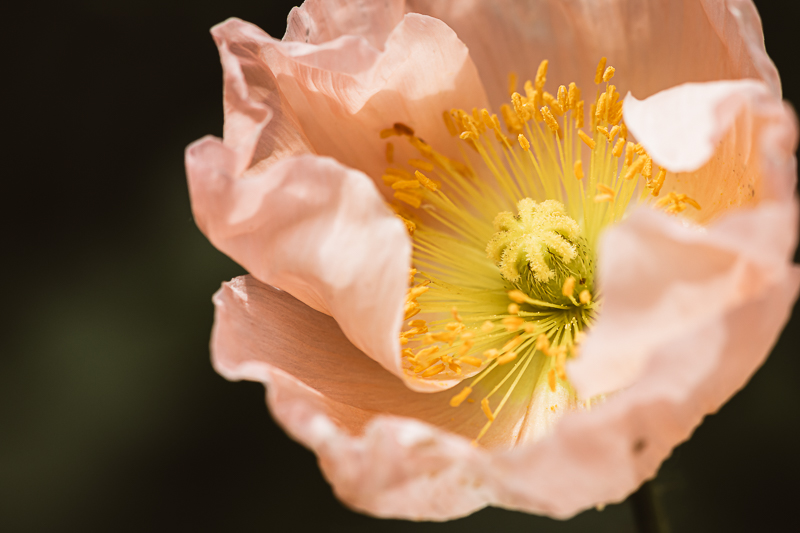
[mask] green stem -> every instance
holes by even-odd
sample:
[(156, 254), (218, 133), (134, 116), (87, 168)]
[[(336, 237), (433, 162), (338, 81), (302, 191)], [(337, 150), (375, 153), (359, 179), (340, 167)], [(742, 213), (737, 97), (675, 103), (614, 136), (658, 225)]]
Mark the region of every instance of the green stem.
[(630, 498), (633, 508), (634, 517), (639, 533), (670, 533), (670, 529), (665, 511), (657, 493), (658, 492), (652, 481), (644, 483)]

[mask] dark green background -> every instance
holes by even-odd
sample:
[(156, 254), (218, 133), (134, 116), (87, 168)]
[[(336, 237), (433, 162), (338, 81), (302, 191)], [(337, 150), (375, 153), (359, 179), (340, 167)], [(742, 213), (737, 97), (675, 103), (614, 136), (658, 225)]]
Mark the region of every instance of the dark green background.
[[(289, 439), (266, 412), (261, 384), (226, 382), (209, 365), (208, 339), (212, 321), (211, 293), (243, 270), (208, 244), (192, 222), (183, 167), (183, 147), (207, 133), (221, 135), (221, 68), (208, 27), (232, 15), (254, 22), (275, 36), (282, 36), (291, 2), (149, 0), (133, 2), (78, 1), (58, 7), (28, 2), (3, 15), (3, 73), (6, 142), (3, 152), (3, 325), (0, 376), (0, 531), (180, 531), (301, 530), (313, 527), (323, 531), (549, 531), (636, 532), (631, 501), (583, 514), (566, 523), (492, 508), (446, 525), (377, 520), (348, 511), (333, 497), (311, 453)], [(769, 360), (750, 383), (668, 459), (652, 486), (675, 532), (793, 530), (800, 496), (800, 356), (798, 308)], [(757, 1), (764, 20), (767, 47), (782, 74), (786, 99), (800, 103), (797, 14), (786, 10), (790, 2)]]

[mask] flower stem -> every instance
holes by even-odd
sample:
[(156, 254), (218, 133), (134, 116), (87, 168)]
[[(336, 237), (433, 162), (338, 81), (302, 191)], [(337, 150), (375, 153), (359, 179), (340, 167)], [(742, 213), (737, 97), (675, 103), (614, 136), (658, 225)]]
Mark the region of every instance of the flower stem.
[(635, 522), (640, 533), (670, 533), (670, 528), (668, 523), (666, 514), (659, 496), (657, 488), (652, 481), (644, 483), (630, 498), (633, 508)]

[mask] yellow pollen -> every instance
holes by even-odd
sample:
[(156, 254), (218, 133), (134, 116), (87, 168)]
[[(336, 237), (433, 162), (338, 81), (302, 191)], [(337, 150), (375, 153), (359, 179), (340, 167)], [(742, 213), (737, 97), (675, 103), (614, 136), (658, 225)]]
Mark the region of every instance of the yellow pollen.
[(421, 204), (421, 198), (417, 196), (400, 191), (394, 192), (394, 198), (395, 198), (415, 208), (419, 208)]
[(646, 159), (643, 157), (639, 157), (628, 169), (623, 177), (625, 180), (629, 180), (633, 179), (636, 175), (638, 173), (643, 169)]
[(549, 64), (548, 60), (543, 60), (538, 67), (535, 79), (535, 87), (537, 91), (541, 91), (543, 88), (546, 81), (546, 76)]
[(551, 391), (554, 392), (556, 391), (556, 377), (555, 370), (551, 368), (548, 372), (548, 384)]
[(610, 66), (606, 68), (604, 72), (602, 77), (602, 81), (607, 82), (614, 76), (615, 72), (615, 71), (614, 67)]
[(426, 321), (421, 319), (416, 319), (408, 322), (408, 325), (415, 328), (424, 327), (426, 326)]
[(557, 98), (558, 104), (562, 111), (566, 111), (567, 107), (567, 89), (564, 85), (560, 85), (557, 94)]
[(482, 354), (488, 359), (493, 359), (499, 356), (499, 352), (497, 349), (493, 348), (486, 351)]
[(518, 136), (518, 140), (520, 144), (520, 145), (527, 153), (530, 149), (530, 144), (527, 139), (523, 134), (519, 134)]
[(514, 349), (518, 347), (524, 340), (522, 336), (518, 336), (506, 343), (500, 351), (501, 353), (505, 353)]
[(411, 300), (415, 299), (429, 290), (429, 288), (426, 284), (425, 286), (420, 286), (409, 289), (407, 299)]
[(489, 421), (493, 421), (494, 420), (494, 416), (489, 407), (488, 402), (488, 398), (485, 398), (481, 400), (481, 407), (485, 415), (489, 420)]
[(430, 191), (435, 192), (438, 188), (437, 184), (428, 178), (423, 174), (419, 171), (415, 171), (415, 177), (417, 181)]
[(625, 140), (621, 137), (617, 139), (617, 140), (612, 151), (612, 155), (615, 157), (620, 157), (622, 154), (625, 144)]
[(434, 366), (430, 367), (421, 374), (422, 377), (431, 377), (440, 373), (445, 370), (445, 366), (443, 363), (439, 363)]
[(499, 365), (503, 365), (508, 363), (516, 359), (518, 354), (514, 351), (505, 354), (499, 357), (498, 356), (497, 363)]
[(574, 82), (569, 83), (568, 98), (568, 102), (567, 104), (570, 109), (575, 109), (577, 105), (580, 100), (580, 91)]
[(594, 150), (596, 146), (595, 142), (591, 137), (581, 130), (578, 130), (578, 135), (583, 142), (592, 150)]
[(658, 196), (665, 180), (667, 171), (663, 168), (660, 168), (659, 172), (654, 182), (652, 196)]
[(564, 282), (562, 289), (562, 294), (565, 296), (570, 297), (573, 295), (575, 287), (577, 280), (572, 276), (568, 276)]
[(592, 299), (591, 293), (587, 290), (582, 290), (580, 294), (579, 295), (579, 299), (580, 303), (585, 305), (590, 303)]
[(544, 120), (548, 127), (555, 133), (560, 133), (558, 123), (548, 107), (544, 106), (539, 108)]
[(404, 320), (407, 320), (412, 317), (419, 313), (421, 309), (420, 305), (416, 302), (406, 302), (404, 309)]
[(435, 167), (430, 162), (418, 159), (411, 159), (407, 162), (412, 166), (428, 172), (432, 171)]
[(420, 188), (420, 182), (416, 180), (400, 180), (395, 182), (391, 185), (393, 189), (398, 190), (409, 189), (413, 189)]
[(472, 388), (468, 387), (464, 387), (459, 393), (451, 398), (450, 403), (451, 407), (457, 407), (472, 393)]
[(608, 128), (607, 128), (603, 126), (598, 126), (597, 125), (596, 130), (604, 136), (610, 141), (611, 140), (611, 136), (609, 134)]
[(629, 166), (632, 164), (634, 151), (634, 143), (628, 142), (626, 146), (625, 152), (625, 156), (624, 165)]
[(479, 367), (483, 364), (482, 360), (476, 357), (470, 356), (465, 355), (460, 357), (460, 361), (467, 364), (477, 367)]
[(602, 57), (598, 64), (594, 81), (595, 81), (595, 84), (600, 84), (602, 80), (606, 67), (607, 57)]
[(584, 177), (584, 173), (581, 160), (576, 160), (574, 164), (573, 169), (575, 175), (578, 180), (582, 180)]

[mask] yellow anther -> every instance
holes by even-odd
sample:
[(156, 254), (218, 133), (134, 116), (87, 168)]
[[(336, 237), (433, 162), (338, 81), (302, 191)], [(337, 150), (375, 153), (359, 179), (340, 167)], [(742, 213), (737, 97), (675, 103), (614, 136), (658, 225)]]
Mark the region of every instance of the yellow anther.
[(592, 297), (590, 292), (584, 288), (579, 295), (579, 302), (584, 305), (589, 303), (592, 301)]
[(394, 215), (401, 220), (405, 226), (407, 230), (410, 235), (413, 235), (416, 229), (416, 224), (413, 222), (398, 214)]
[(581, 160), (577, 160), (574, 164), (574, 168), (573, 168), (575, 176), (578, 180), (582, 180), (584, 177), (584, 173)]
[(389, 129), (384, 129), (380, 131), (380, 138), (383, 139), (388, 138), (397, 134), (395, 130), (392, 128), (387, 128)]
[(596, 84), (600, 84), (602, 80), (606, 67), (607, 57), (602, 57), (598, 64), (596, 71), (595, 80), (594, 80)]
[(519, 304), (526, 303), (529, 298), (525, 293), (519, 290), (512, 290), (508, 292), (508, 297), (513, 301)]
[(578, 130), (578, 135), (583, 142), (592, 150), (594, 150), (596, 145), (595, 141), (588, 135), (582, 130)]
[(434, 366), (432, 366), (426, 370), (421, 374), (421, 377), (425, 378), (434, 376), (444, 371), (445, 367), (443, 363), (439, 363)]
[(493, 348), (486, 351), (482, 354), (488, 359), (493, 359), (499, 356), (499, 352), (498, 350)]
[(419, 181), (415, 180), (399, 180), (392, 183), (391, 187), (396, 190), (418, 189), (421, 185)]
[(624, 123), (624, 122), (620, 124), (620, 130), (619, 137), (622, 139), (627, 140), (628, 131), (627, 127)]
[(402, 356), (407, 358), (412, 359), (414, 358), (414, 355), (411, 349), (404, 349), (401, 353)]
[(426, 321), (422, 319), (416, 319), (408, 322), (408, 326), (416, 328), (426, 327)]
[(554, 96), (547, 92), (543, 92), (542, 97), (543, 101), (551, 108), (551, 111), (557, 115), (561, 115), (565, 111)]
[(633, 161), (634, 147), (634, 143), (628, 142), (625, 149), (625, 157), (624, 166), (630, 166)]
[(610, 129), (608, 136), (610, 142), (614, 137), (620, 130), (620, 126), (616, 125)]
[(409, 271), (409, 284), (411, 284), (414, 282), (414, 278), (418, 272), (417, 269), (413, 268), (410, 268)]
[(612, 155), (615, 157), (620, 157), (622, 154), (625, 144), (625, 140), (621, 137), (617, 139), (617, 140), (612, 151)]
[(596, 128), (597, 132), (608, 138), (610, 141), (610, 137), (609, 132), (607, 128), (603, 126), (597, 126)]
[(615, 191), (606, 185), (598, 182), (597, 187), (599, 191), (600, 189), (600, 194), (596, 195), (594, 199), (595, 202), (613, 202), (615, 198)]
[(410, 301), (405, 304), (404, 309), (404, 320), (407, 320), (419, 313), (421, 309), (418, 303)]
[(383, 175), (382, 176), (382, 180), (384, 184), (388, 186), (392, 186), (395, 182), (400, 181), (404, 178), (402, 178), (396, 175), (390, 174), (385, 174)]
[(451, 398), (450, 403), (451, 407), (457, 407), (472, 393), (472, 388), (468, 387), (464, 387), (461, 392)]
[(518, 140), (520, 144), (520, 145), (526, 152), (530, 150), (530, 144), (526, 137), (522, 134), (518, 134)]
[(580, 99), (577, 103), (575, 107), (575, 128), (582, 128), (584, 125), (584, 101)]
[(641, 172), (644, 177), (649, 181), (652, 177), (652, 159), (648, 156), (644, 156), (645, 162)]
[(546, 80), (546, 76), (548, 68), (548, 60), (543, 60), (538, 67), (535, 79), (535, 86), (536, 90), (541, 91), (545, 84)]
[(458, 333), (464, 329), (465, 329), (465, 327), (463, 323), (459, 322), (449, 322), (445, 327), (448, 331), (452, 331)]
[(407, 171), (403, 169), (395, 168), (387, 168), (385, 171), (386, 174), (395, 176), (406, 179), (411, 179), (411, 174)]
[(490, 321), (487, 320), (482, 324), (480, 328), (482, 332), (487, 333), (491, 332), (494, 328), (494, 323)]
[(557, 98), (558, 104), (562, 111), (566, 111), (568, 102), (567, 99), (567, 89), (564, 85), (560, 85), (557, 94)]
[(462, 322), (462, 319), (458, 312), (456, 307), (454, 305), (451, 309), (451, 314), (454, 320), (458, 322)]
[(507, 309), (509, 314), (511, 314), (515, 315), (519, 313), (520, 309), (519, 305), (515, 303), (510, 303), (512, 304), (509, 304)]
[(642, 170), (644, 166), (646, 161), (646, 157), (639, 157), (627, 170), (623, 177), (626, 181), (627, 180), (633, 179), (636, 175), (638, 173)]
[(604, 82), (608, 82), (614, 76), (615, 72), (615, 68), (611, 66), (610, 66), (605, 69), (605, 70), (603, 74), (602, 79)]
[(505, 353), (514, 349), (520, 345), (524, 340), (521, 336), (517, 336), (511, 340), (506, 343), (500, 351), (501, 353)]
[(506, 330), (510, 332), (519, 329), (525, 322), (524, 318), (516, 317), (506, 317), (502, 319), (503, 326), (505, 326)]
[(634, 151), (639, 155), (645, 155), (646, 153), (645, 149), (641, 143), (637, 143), (634, 147)]
[(570, 297), (573, 295), (576, 283), (576, 278), (572, 276), (568, 276), (564, 282), (562, 288), (562, 294), (565, 296)]
[(518, 79), (517, 72), (511, 71), (508, 76), (508, 92), (509, 96), (515, 92), (517, 84)]
[(465, 357), (466, 355), (471, 349), (474, 345), (474, 341), (470, 340), (466, 341), (465, 341), (463, 345), (459, 348), (458, 352), (458, 356), (461, 357)]
[(570, 82), (568, 92), (567, 104), (570, 109), (574, 109), (580, 100), (580, 91), (574, 82)]
[(536, 350), (540, 351), (546, 354), (549, 352), (550, 347), (550, 343), (548, 338), (545, 334), (541, 334), (537, 337), (535, 346)]
[(503, 365), (508, 363), (512, 361), (517, 358), (518, 354), (514, 351), (505, 354), (497, 358), (498, 365)]
[(556, 391), (556, 377), (555, 370), (551, 368), (548, 372), (548, 384), (551, 391), (554, 392)]
[(458, 131), (453, 120), (451, 115), (449, 111), (444, 111), (442, 114), (443, 119), (447, 129), (450, 135), (454, 137), (458, 135)]
[(393, 163), (394, 155), (394, 146), (391, 142), (387, 142), (386, 146), (385, 155), (386, 160), (389, 164)]
[(531, 322), (526, 322), (523, 327), (523, 330), (527, 333), (532, 333), (537, 330), (537, 326), (535, 323)]
[(657, 176), (653, 184), (653, 189), (652, 196), (658, 196), (665, 180), (667, 171), (663, 168), (660, 168)]
[(522, 124), (519, 118), (516, 113), (512, 111), (511, 107), (507, 104), (502, 104), (500, 110), (507, 130), (512, 133), (519, 133), (522, 128)]
[(464, 355), (459, 358), (459, 361), (463, 363), (468, 364), (472, 366), (478, 367), (482, 366), (483, 362), (482, 360), (476, 357)]
[(408, 163), (412, 166), (428, 172), (432, 171), (434, 168), (433, 164), (428, 161), (417, 159), (409, 159)]
[(403, 192), (404, 191), (398, 191), (394, 193), (394, 198), (403, 202), (415, 208), (419, 208), (421, 204), (421, 198), (417, 196)]
[(493, 421), (494, 420), (494, 416), (489, 406), (488, 402), (488, 398), (483, 398), (481, 401), (481, 407), (485, 415), (489, 420), (489, 421)]
[(685, 194), (681, 194), (673, 192), (669, 192), (667, 196), (657, 201), (655, 205), (657, 207), (661, 207), (668, 206), (666, 212), (673, 214), (679, 213), (685, 210), (687, 204), (699, 210), (701, 209), (700, 204)]
[(393, 123), (393, 128), (397, 135), (414, 136), (414, 130), (410, 127), (405, 124), (399, 122), (394, 124)]
[(596, 120), (602, 120), (604, 117), (606, 109), (607, 97), (607, 93), (601, 94), (596, 106), (595, 115)]
[(418, 351), (414, 358), (418, 361), (426, 361), (427, 357), (439, 351), (439, 346), (432, 346), (432, 347), (421, 349), (423, 350)]
[(419, 171), (415, 171), (414, 175), (417, 181), (426, 188), (431, 191), (439, 190), (437, 184), (428, 178), (423, 174)]

